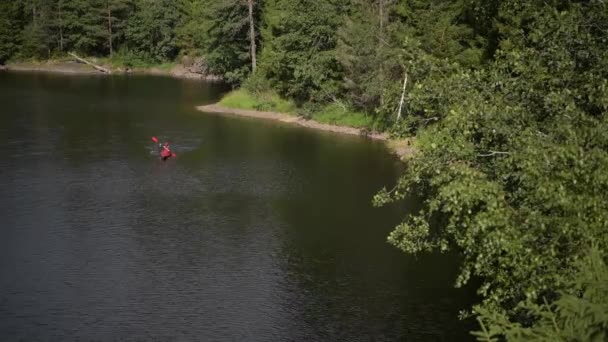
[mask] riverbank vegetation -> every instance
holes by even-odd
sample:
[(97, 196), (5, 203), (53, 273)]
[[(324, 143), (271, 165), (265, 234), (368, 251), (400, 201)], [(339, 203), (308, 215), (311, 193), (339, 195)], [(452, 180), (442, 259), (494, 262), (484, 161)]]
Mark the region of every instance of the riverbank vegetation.
[(245, 90), (235, 90), (223, 97), (220, 103), (224, 107), (240, 109), (250, 109), (262, 111), (274, 111), (284, 113), (295, 113), (296, 106), (292, 101), (286, 100), (278, 96), (275, 92), (270, 91), (253, 95)]
[(463, 255), (463, 265), (456, 283), (460, 286), (479, 278), (482, 302), (470, 311), (480, 320), (479, 339), (491, 341), (501, 335), (511, 340), (567, 340), (574, 335), (604, 341), (608, 330), (608, 305), (605, 285), (608, 237), (608, 128), (608, 5), (602, 0), (577, 1), (569, 0), (527, 1), (465, 0), (267, 0), (263, 1), (159, 0), (119, 0), (93, 1), (71, 0), (24, 0), (0, 4), (0, 61), (35, 56), (41, 58), (72, 49), (86, 55), (111, 56), (122, 53), (126, 59), (162, 62), (185, 56), (201, 58), (209, 71), (244, 89), (223, 99), (226, 105), (299, 113), (323, 120), (369, 126), (402, 137), (416, 136), (416, 155), (409, 163), (408, 170), (393, 189), (380, 191), (374, 199), (376, 206), (399, 200), (413, 192), (426, 194), (420, 212), (408, 217), (391, 233), (388, 241), (408, 253), (455, 249)]

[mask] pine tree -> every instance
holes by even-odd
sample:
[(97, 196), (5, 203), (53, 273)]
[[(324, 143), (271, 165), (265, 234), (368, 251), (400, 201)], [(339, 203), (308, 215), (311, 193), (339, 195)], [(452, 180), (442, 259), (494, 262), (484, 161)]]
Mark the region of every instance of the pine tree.
[(53, 38), (51, 29), (52, 25), (52, 0), (29, 0), (24, 3), (24, 12), (29, 21), (21, 33), (21, 54), (27, 57), (50, 58), (51, 50), (53, 42)]
[(174, 0), (136, 0), (135, 12), (129, 19), (125, 34), (126, 42), (129, 49), (139, 55), (141, 58), (157, 62), (173, 59), (177, 54), (176, 27), (180, 20), (180, 15), (178, 7)]
[(208, 0), (181, 0), (177, 3), (181, 19), (179, 24), (176, 28), (176, 44), (178, 48), (186, 53), (202, 54), (207, 44), (207, 33), (209, 22), (207, 19), (209, 10)]
[(104, 43), (107, 39), (106, 28), (104, 17), (104, 9), (102, 0), (64, 0), (62, 10), (65, 11), (65, 30), (64, 30), (66, 45), (67, 49), (74, 49), (78, 52), (85, 54), (97, 54), (102, 52)]
[(342, 75), (340, 66), (335, 56), (335, 50), (337, 42), (337, 30), (342, 24), (348, 9), (348, 1), (332, 1), (310, 0), (297, 1), (289, 0), (268, 0), (264, 8), (264, 26), (262, 33), (264, 48), (260, 60), (260, 68), (281, 95), (292, 97), (299, 101), (326, 101), (339, 92)]
[(0, 4), (0, 65), (4, 64), (8, 59), (15, 55), (15, 54), (19, 49), (21, 35), (19, 34), (22, 29), (23, 22), (22, 17), (22, 7), (19, 2), (1, 1)]
[(126, 19), (129, 13), (131, 2), (131, 0), (104, 0), (104, 14), (106, 23), (107, 39), (107, 44), (109, 52), (109, 56), (112, 57), (114, 53), (116, 42), (116, 40), (120, 40), (124, 35), (124, 30), (126, 26)]
[(222, 74), (230, 83), (237, 83), (245, 79), (250, 73), (253, 68), (253, 55), (259, 38), (251, 26), (252, 22), (259, 22), (260, 6), (251, 6), (251, 16), (248, 2), (241, 0), (226, 0), (219, 2), (213, 2), (210, 6), (206, 16), (209, 23), (207, 31), (207, 56), (210, 66), (215, 73)]

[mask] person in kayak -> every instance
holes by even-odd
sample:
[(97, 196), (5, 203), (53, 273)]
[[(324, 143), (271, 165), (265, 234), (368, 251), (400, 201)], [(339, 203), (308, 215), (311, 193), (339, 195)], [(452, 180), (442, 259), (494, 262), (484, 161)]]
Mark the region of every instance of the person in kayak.
[(155, 144), (158, 144), (158, 152), (162, 160), (165, 161), (169, 158), (171, 157), (175, 158), (176, 154), (172, 152), (170, 146), (169, 142), (165, 142), (164, 144), (160, 143), (158, 138), (154, 136), (153, 135), (152, 140)]
[(161, 145), (158, 147), (162, 146), (160, 149), (160, 155), (163, 161), (167, 160), (168, 158), (172, 157), (173, 154), (170, 148), (169, 142), (165, 142), (164, 145)]

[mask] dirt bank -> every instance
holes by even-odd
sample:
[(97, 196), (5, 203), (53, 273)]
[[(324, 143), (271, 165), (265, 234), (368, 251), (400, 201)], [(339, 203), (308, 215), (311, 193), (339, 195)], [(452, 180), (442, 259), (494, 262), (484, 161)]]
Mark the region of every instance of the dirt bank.
[(409, 140), (400, 140), (390, 139), (389, 135), (385, 133), (376, 133), (351, 127), (326, 124), (307, 119), (297, 116), (284, 113), (227, 108), (217, 104), (212, 104), (196, 107), (200, 111), (210, 113), (216, 113), (243, 116), (283, 122), (320, 130), (343, 134), (362, 136), (377, 140), (385, 141), (388, 147), (403, 160), (409, 158), (414, 152)]
[[(46, 61), (44, 62), (20, 62), (10, 63), (4, 66), (4, 70), (17, 71), (30, 71), (75, 74), (81, 74), (94, 75), (92, 74), (106, 75), (88, 65), (73, 61)], [(170, 76), (180, 78), (194, 79), (210, 81), (221, 81), (220, 77), (213, 75), (206, 75), (192, 72), (187, 68), (179, 64), (169, 69), (163, 69), (156, 67), (146, 68), (122, 69), (111, 69), (112, 74), (144, 74)], [(107, 65), (103, 67), (109, 68)]]
[(38, 63), (32, 62), (18, 62), (5, 65), (5, 70), (16, 71), (36, 71), (49, 72), (73, 74), (103, 74), (90, 66), (75, 62), (66, 61), (62, 62), (42, 62)]

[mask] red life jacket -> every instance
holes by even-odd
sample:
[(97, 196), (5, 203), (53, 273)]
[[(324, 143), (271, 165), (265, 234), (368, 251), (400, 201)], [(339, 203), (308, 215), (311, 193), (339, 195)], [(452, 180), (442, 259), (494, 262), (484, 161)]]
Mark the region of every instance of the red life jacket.
[(168, 146), (164, 146), (161, 152), (160, 151), (160, 156), (164, 158), (168, 158), (171, 157), (172, 154)]

